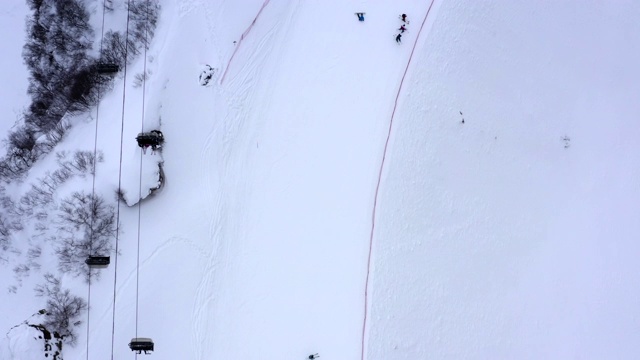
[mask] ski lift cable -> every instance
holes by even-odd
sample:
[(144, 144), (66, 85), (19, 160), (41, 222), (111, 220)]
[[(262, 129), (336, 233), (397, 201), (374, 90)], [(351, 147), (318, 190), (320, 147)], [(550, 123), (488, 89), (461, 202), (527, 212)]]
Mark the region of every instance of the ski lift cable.
[(90, 322), (91, 300), (91, 269), (92, 268), (88, 267), (89, 274), (88, 281), (87, 302), (87, 323), (86, 328), (87, 326), (86, 335), (86, 359), (89, 360), (89, 346)]
[[(95, 201), (96, 166), (97, 160), (97, 147), (100, 106), (101, 95), (100, 86), (98, 86), (97, 102), (96, 107), (96, 116), (94, 138), (93, 160), (92, 171), (92, 189), (91, 202)], [(88, 279), (87, 302), (86, 349), (86, 359), (89, 360), (90, 317), (91, 307), (91, 282), (92, 270), (91, 266), (88, 266)], [(99, 56), (101, 56), (103, 43), (105, 18), (105, 0), (103, 0), (100, 42), (100, 49)], [(94, 231), (94, 216), (91, 216), (90, 221), (90, 233), (89, 252), (89, 256), (93, 255), (93, 248), (92, 250)]]
[[(116, 239), (115, 243), (114, 276), (113, 292), (112, 315), (111, 353), (111, 360), (114, 360), (115, 325), (116, 306), (117, 286), (117, 271), (120, 227), (120, 223), (119, 219), (120, 215), (121, 200), (119, 199), (117, 203), (116, 220)], [(123, 151), (124, 129), (125, 108), (126, 94), (127, 65), (128, 59), (128, 45), (125, 48), (125, 53), (123, 75), (123, 89), (122, 100), (121, 123), (120, 146), (118, 177), (118, 194), (121, 194), (122, 182), (122, 169)], [(131, 0), (127, 0), (127, 15), (125, 39), (128, 39), (130, 18), (130, 6)]]
[[(135, 329), (135, 337), (138, 338), (139, 308), (139, 279), (140, 257), (141, 222), (142, 196), (142, 189), (143, 151), (140, 151), (139, 182), (139, 197), (140, 199), (138, 203), (137, 236), (137, 252), (136, 275), (136, 301), (135, 320), (136, 324)], [(141, 133), (144, 133), (144, 125), (146, 96), (147, 60), (148, 40), (148, 29), (145, 25), (145, 33), (143, 47), (144, 47), (143, 64), (142, 93), (141, 125)], [(145, 12), (145, 23), (148, 24), (149, 4), (149, 0), (147, 0), (146, 3), (147, 8)], [(137, 358), (137, 352), (136, 354), (136, 360)]]

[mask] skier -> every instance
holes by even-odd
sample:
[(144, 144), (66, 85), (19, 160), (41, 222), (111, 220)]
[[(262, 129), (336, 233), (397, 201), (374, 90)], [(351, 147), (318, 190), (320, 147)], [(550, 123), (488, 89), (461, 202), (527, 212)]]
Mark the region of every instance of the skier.
[(311, 360), (319, 358), (319, 356), (317, 352), (316, 354), (312, 354), (308, 356), (308, 359), (313, 359)]
[(356, 13), (356, 14), (358, 17), (359, 21), (363, 22), (364, 20), (364, 13), (359, 12), (361, 13)]
[(401, 33), (403, 33), (407, 30), (406, 29), (404, 25), (400, 25), (402, 26), (397, 30), (401, 31)]
[(401, 20), (406, 23), (406, 19), (407, 15), (406, 14), (402, 14), (401, 16)]
[(401, 43), (401, 36), (403, 35), (399, 34), (396, 36), (396, 41), (397, 43)]

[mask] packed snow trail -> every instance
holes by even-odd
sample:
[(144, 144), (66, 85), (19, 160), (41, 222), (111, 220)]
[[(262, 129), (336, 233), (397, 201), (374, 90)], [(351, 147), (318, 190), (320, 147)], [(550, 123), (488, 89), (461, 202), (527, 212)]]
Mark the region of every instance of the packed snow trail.
[[(206, 282), (221, 290), (208, 296), (202, 291), (202, 308), (195, 308), (199, 317), (211, 314), (207, 322), (199, 320), (199, 328), (208, 323), (209, 351), (198, 356), (204, 358), (214, 356), (234, 358), (299, 358), (322, 348), (322, 355), (340, 358), (358, 358), (360, 351), (362, 297), (366, 264), (368, 223), (375, 185), (376, 164), (381, 155), (386, 119), (393, 109), (388, 99), (394, 98), (409, 52), (395, 44), (389, 35), (398, 27), (397, 14), (405, 10), (398, 5), (376, 5), (367, 7), (368, 19), (364, 23), (358, 22), (350, 7), (339, 2), (321, 4), (272, 2), (263, 12), (235, 57), (233, 68), (222, 85), (223, 96), (230, 95), (231, 115), (216, 125), (218, 142), (207, 142), (208, 155), (219, 164), (215, 191), (225, 194), (224, 220), (212, 228), (220, 243), (213, 256), (217, 257)], [(378, 85), (364, 88), (360, 84), (373, 76)]]
[(265, 7), (269, 4), (270, 0), (265, 0), (254, 19), (246, 30), (242, 34), (239, 40), (235, 41), (234, 42), (235, 47), (233, 52), (225, 68), (222, 76), (220, 81), (221, 85), (223, 83), (229, 68), (238, 50), (243, 42), (244, 38), (248, 35), (253, 27), (260, 16)]
[(431, 12), (435, 0), (432, 0), (429, 4), (413, 44), (404, 72), (400, 81), (393, 105), (393, 109), (390, 117), (388, 129), (378, 173), (374, 196), (371, 219), (371, 228), (369, 238), (369, 245), (366, 266), (366, 273), (364, 293), (364, 311), (362, 325), (361, 352), (361, 359), (364, 360), (366, 353), (366, 334), (369, 306), (368, 290), (369, 288), (374, 235), (376, 220), (376, 212), (377, 208), (379, 191), (389, 143), (393, 126), (393, 122), (398, 105), (398, 101), (403, 88), (404, 81), (409, 70), (418, 41)]

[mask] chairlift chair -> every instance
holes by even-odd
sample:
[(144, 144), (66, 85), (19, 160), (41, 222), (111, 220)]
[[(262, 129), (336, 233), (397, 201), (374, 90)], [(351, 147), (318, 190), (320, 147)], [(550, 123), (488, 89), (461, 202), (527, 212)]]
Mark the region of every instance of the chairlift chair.
[(89, 256), (85, 261), (85, 262), (89, 267), (96, 268), (106, 268), (110, 263), (110, 257), (108, 256)]
[(163, 133), (158, 130), (153, 130), (146, 133), (139, 133), (136, 138), (137, 142), (140, 147), (147, 146), (159, 147), (164, 141)]
[(140, 354), (144, 351), (145, 355), (149, 351), (154, 351), (154, 344), (151, 338), (133, 338), (129, 344), (128, 344), (131, 350), (135, 351), (139, 354)]
[(117, 64), (111, 63), (99, 63), (96, 69), (99, 74), (111, 74), (116, 73), (119, 71), (119, 67)]

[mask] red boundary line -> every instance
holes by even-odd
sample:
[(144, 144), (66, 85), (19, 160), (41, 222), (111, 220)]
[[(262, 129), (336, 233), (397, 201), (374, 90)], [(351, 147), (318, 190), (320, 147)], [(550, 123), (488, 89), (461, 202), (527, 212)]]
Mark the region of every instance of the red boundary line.
[(240, 39), (237, 43), (235, 47), (234, 51), (231, 56), (226, 67), (221, 79), (220, 84), (222, 84), (224, 80), (231, 63), (242, 42), (243, 39), (247, 36), (265, 7), (267, 6), (270, 1), (271, 0), (265, 0), (265, 1), (254, 19), (247, 29), (242, 34)]
[(421, 34), (431, 9), (435, 0), (432, 0), (426, 13), (412, 48), (411, 53), (401, 80), (395, 100), (394, 105), (389, 124), (387, 136), (384, 147), (382, 159), (380, 164), (378, 177), (375, 191), (373, 208), (372, 213), (372, 218), (367, 265), (366, 279), (365, 283), (364, 300), (364, 313), (362, 331), (361, 354), (361, 360), (365, 360), (365, 339), (368, 314), (368, 293), (370, 276), (373, 242), (377, 204), (382, 175), (392, 128), (395, 113), (398, 105), (398, 101), (402, 87), (414, 54), (418, 40)]

